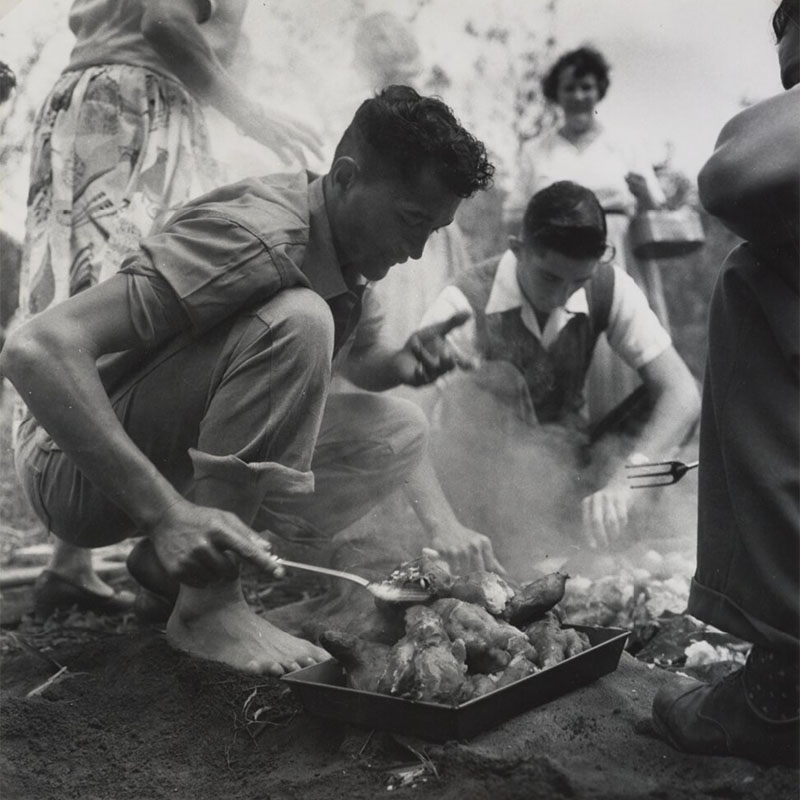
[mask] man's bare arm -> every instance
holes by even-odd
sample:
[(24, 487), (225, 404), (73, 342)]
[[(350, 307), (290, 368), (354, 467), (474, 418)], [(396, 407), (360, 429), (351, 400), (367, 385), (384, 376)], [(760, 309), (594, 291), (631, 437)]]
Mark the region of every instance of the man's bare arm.
[(717, 141), (715, 150), (698, 175), (700, 198), (705, 208), (739, 236), (751, 242), (770, 244), (784, 242), (791, 238), (791, 227), (796, 231), (800, 207), (800, 103), (800, 85), (752, 106), (739, 113), (725, 125)]
[(125, 274), (116, 276), (36, 316), (11, 334), (0, 354), (0, 372), (10, 379), (38, 421), (93, 484), (124, 511), (144, 534), (150, 534), (165, 567), (176, 579), (199, 586), (217, 577), (231, 577), (236, 568), (223, 552), (228, 548), (267, 567), (271, 564), (261, 540), (232, 513), (198, 506), (184, 499), (130, 439), (119, 420), (103, 387), (96, 363), (101, 355), (140, 347), (142, 343), (132, 323), (128, 305)]
[[(142, 20), (142, 33), (171, 70), (193, 94), (212, 105), (233, 122), (247, 135), (273, 150), (287, 162), (293, 157), (305, 162), (304, 147), (321, 158), (321, 139), (311, 128), (273, 109), (268, 111), (259, 106), (240, 87), (217, 57), (205, 36), (198, 20), (198, 4), (193, 0), (147, 0)], [(238, 32), (242, 20), (227, 10), (225, 3), (219, 3), (219, 14), (229, 14), (232, 18), (222, 21)]]
[(392, 349), (378, 341), (358, 350), (354, 348), (342, 370), (346, 377), (360, 388), (370, 391), (381, 391), (401, 385), (422, 386), (435, 382), (439, 377), (457, 367), (468, 369), (474, 367), (473, 363), (456, 352), (446, 339), (447, 333), (461, 325), (471, 316), (468, 312), (455, 312), (450, 318), (427, 325), (416, 331), (400, 350)]
[(505, 569), (496, 558), (490, 537), (465, 527), (460, 523), (445, 496), (429, 454), (426, 452), (417, 468), (405, 482), (403, 489), (407, 499), (430, 538), (430, 544), (451, 566), (456, 574), (465, 575), (473, 571), (492, 571), (505, 575)]
[[(32, 319), (11, 335), (2, 354), (2, 370), (15, 386), (35, 417), (63, 450), (107, 497), (111, 498), (138, 524), (146, 528), (180, 496), (127, 436), (115, 414), (100, 379), (95, 361), (104, 354), (133, 348), (141, 344), (127, 312), (125, 277), (115, 276), (108, 281), (59, 305)], [(136, 501), (143, 496), (149, 497), (147, 505)]]
[[(696, 383), (687, 366), (672, 346), (638, 371), (654, 400), (654, 407), (634, 446), (634, 451), (645, 455), (654, 462), (671, 458), (675, 450), (691, 431), (699, 416), (700, 398)], [(628, 513), (636, 497), (628, 483), (624, 465), (620, 466), (606, 485), (584, 499), (582, 508), (584, 534), (590, 546), (607, 546), (610, 541), (621, 536), (627, 525)]]
[(663, 456), (669, 456), (691, 431), (698, 419), (700, 408), (700, 397), (695, 380), (685, 363), (671, 345), (666, 351), (639, 370), (640, 377), (654, 399), (653, 411), (636, 442), (635, 450), (649, 455), (655, 460), (663, 460)]

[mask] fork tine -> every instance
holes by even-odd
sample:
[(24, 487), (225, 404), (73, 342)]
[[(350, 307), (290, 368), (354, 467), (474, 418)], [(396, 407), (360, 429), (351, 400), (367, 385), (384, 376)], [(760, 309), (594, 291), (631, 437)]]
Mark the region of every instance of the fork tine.
[[(634, 489), (649, 488), (672, 485), (678, 481), (682, 474), (679, 468), (681, 462), (669, 461), (653, 462), (635, 465), (631, 464), (625, 464), (627, 469), (637, 471), (629, 471), (626, 476), (630, 482), (630, 488)], [(636, 484), (636, 480), (641, 481)]]
[[(656, 478), (660, 476), (670, 476), (674, 474), (674, 470), (670, 469), (664, 470), (654, 470), (644, 469), (643, 472), (641, 467), (637, 467), (641, 471), (634, 473), (630, 471), (627, 475), (628, 480)], [(650, 465), (643, 465), (646, 467)]]
[[(687, 472), (699, 466), (697, 461), (686, 464), (680, 461), (674, 461), (654, 462), (635, 465), (631, 464), (624, 465), (629, 469), (639, 471), (626, 474), (630, 481), (638, 479), (645, 482), (635, 484), (631, 483), (631, 488), (645, 488), (670, 485), (677, 483)], [(667, 480), (652, 480), (665, 477)]]
[[(629, 488), (649, 488), (672, 485), (677, 482), (678, 478), (671, 475), (667, 481), (657, 481), (653, 482), (649, 481), (641, 483), (631, 483)], [(667, 473), (662, 473), (659, 475), (667, 475)]]
[[(642, 475), (648, 475), (670, 474), (676, 469), (676, 462), (651, 462), (653, 463), (635, 464), (626, 464), (625, 468), (629, 470), (639, 470)], [(628, 477), (637, 477), (637, 475), (629, 472)]]

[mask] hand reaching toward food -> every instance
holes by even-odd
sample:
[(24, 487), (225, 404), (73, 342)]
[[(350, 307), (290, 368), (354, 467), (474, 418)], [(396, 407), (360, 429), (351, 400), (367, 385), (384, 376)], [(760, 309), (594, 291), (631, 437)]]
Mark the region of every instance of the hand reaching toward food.
[(465, 573), (473, 570), (482, 571), (491, 571), (484, 574), (498, 573), (505, 574), (505, 570), (495, 556), (491, 539), (485, 535), (470, 529), (453, 519), (449, 525), (439, 527), (431, 539), (431, 547), (458, 572)]

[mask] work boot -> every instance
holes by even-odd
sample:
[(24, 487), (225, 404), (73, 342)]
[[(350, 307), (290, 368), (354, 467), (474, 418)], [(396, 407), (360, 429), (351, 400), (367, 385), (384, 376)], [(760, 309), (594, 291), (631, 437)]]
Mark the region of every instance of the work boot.
[(720, 680), (709, 684), (689, 678), (681, 678), (677, 684), (661, 687), (653, 700), (652, 717), (655, 729), (670, 745), (684, 752), (705, 755), (735, 756), (768, 765), (797, 766), (800, 761), (800, 741), (797, 708), (784, 705), (783, 720), (771, 719), (756, 709), (747, 688), (744, 667)]

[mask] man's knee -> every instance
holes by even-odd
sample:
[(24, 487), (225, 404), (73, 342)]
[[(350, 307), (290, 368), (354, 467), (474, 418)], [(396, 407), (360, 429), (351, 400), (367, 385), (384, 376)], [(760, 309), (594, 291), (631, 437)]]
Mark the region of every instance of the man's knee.
[(246, 463), (275, 461), (300, 470), (308, 470), (323, 410), (330, 375), (333, 340), (333, 320), (326, 302), (310, 289), (294, 288), (281, 291), (260, 306), (236, 320), (216, 361), (197, 441), (188, 444), (202, 452), (217, 456), (235, 456)]
[(328, 396), (321, 430), (314, 458), (314, 470), (319, 478), (326, 465), (340, 465), (343, 460), (357, 465), (361, 475), (392, 476), (398, 479), (416, 467), (426, 449), (428, 441), (428, 424), (423, 411), (412, 402), (389, 396), (366, 393), (342, 393)]
[(322, 369), (327, 383), (333, 351), (334, 329), (330, 310), (326, 302), (313, 290), (297, 287), (282, 291), (256, 310), (254, 316), (267, 327), (273, 347), (280, 351), (290, 351), (292, 370), (310, 376), (318, 375)]
[(212, 420), (229, 427), (232, 413), (235, 417), (235, 427), (247, 438), (250, 434), (249, 428), (268, 425), (272, 428), (282, 420), (287, 424), (295, 424), (300, 416), (320, 416), (330, 378), (333, 344), (333, 320), (326, 302), (311, 289), (293, 288), (280, 292), (262, 305), (237, 319), (215, 364), (210, 394), (214, 398), (205, 410), (203, 432), (217, 429)]
[(392, 396), (363, 394), (355, 396), (355, 405), (351, 410), (358, 422), (363, 438), (386, 443), (394, 459), (413, 467), (419, 462), (428, 445), (428, 423), (423, 410), (410, 401)]

